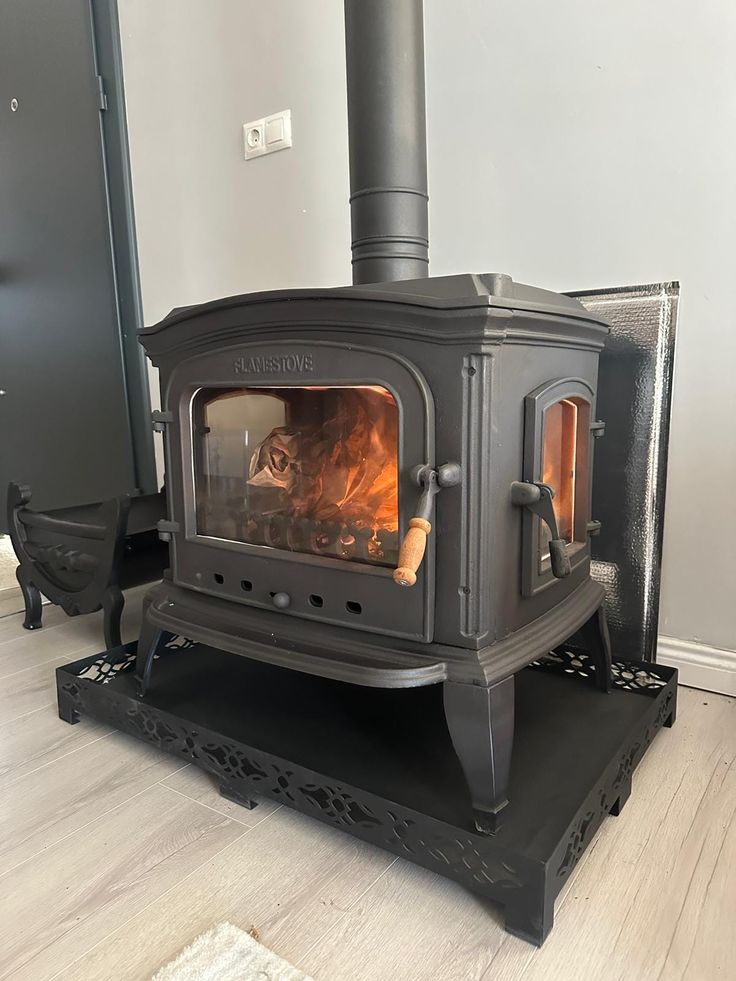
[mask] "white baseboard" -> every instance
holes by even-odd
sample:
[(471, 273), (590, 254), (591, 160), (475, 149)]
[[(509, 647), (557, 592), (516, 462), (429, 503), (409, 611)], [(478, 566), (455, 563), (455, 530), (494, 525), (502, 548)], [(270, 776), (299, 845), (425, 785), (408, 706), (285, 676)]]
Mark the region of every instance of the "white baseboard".
[(679, 672), (679, 683), (687, 686), (730, 695), (736, 695), (736, 651), (729, 651), (675, 638), (660, 635), (658, 639), (657, 662), (677, 668)]

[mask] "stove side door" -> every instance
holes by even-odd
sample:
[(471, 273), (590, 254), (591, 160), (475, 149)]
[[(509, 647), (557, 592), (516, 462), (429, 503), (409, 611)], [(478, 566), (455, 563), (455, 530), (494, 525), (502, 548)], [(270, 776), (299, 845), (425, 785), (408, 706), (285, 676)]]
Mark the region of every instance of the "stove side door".
[(522, 593), (529, 598), (559, 582), (559, 571), (553, 562), (552, 549), (560, 541), (568, 566), (567, 575), (589, 560), (589, 548), (595, 394), (587, 381), (577, 378), (553, 379), (526, 396), (524, 419), (524, 482), (547, 485), (553, 493), (552, 503), (557, 535), (554, 542), (549, 525), (529, 509), (524, 511), (523, 522)]
[(403, 588), (392, 580), (400, 548), (421, 493), (411, 475), (420, 464), (434, 466), (434, 409), (430, 390), (417, 368), (400, 355), (328, 341), (273, 340), (239, 344), (183, 362), (173, 370), (165, 401), (173, 419), (167, 428), (167, 473), (172, 509), (172, 575), (178, 585), (247, 605), (320, 622), (414, 640), (432, 641), (434, 622), (434, 541), (430, 534), (415, 586)]

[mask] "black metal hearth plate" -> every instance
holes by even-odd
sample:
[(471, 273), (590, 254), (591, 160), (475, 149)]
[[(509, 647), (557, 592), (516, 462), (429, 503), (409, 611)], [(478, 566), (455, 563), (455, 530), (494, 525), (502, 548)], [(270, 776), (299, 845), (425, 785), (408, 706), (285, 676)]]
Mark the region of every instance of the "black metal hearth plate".
[(506, 930), (540, 945), (551, 930), (555, 898), (607, 813), (618, 813), (629, 795), (632, 773), (659, 728), (673, 723), (676, 703), (676, 670), (638, 661), (615, 661), (613, 690), (607, 695), (593, 688), (586, 654), (567, 647), (517, 674), (516, 719), (510, 797), (495, 835), (482, 835), (474, 829), (469, 795), (445, 725), (440, 685), (400, 690), (365, 688), (270, 666), (176, 638), (156, 661), (152, 687), (144, 700), (138, 697), (133, 673), (134, 643), (56, 669), (60, 718), (73, 723), (86, 715), (195, 763), (216, 777), (223, 795), (247, 805), (253, 794), (264, 795), (459, 882), (475, 892), (505, 905)]

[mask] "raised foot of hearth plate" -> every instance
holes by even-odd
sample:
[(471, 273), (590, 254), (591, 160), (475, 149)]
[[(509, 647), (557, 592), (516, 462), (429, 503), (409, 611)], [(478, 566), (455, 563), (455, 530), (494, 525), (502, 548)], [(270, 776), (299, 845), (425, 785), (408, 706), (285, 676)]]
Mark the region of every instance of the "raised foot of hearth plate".
[(552, 929), (554, 920), (554, 900), (545, 901), (543, 897), (532, 896), (528, 904), (517, 902), (507, 905), (505, 912), (505, 930), (509, 933), (539, 947), (543, 944)]
[(58, 692), (58, 715), (61, 720), (73, 725), (81, 721), (80, 711), (76, 708), (74, 698), (68, 694), (63, 692)]
[(622, 781), (618, 789), (618, 795), (616, 799), (611, 805), (609, 809), (609, 814), (613, 816), (619, 816), (623, 809), (631, 794), (632, 788), (632, 782), (630, 778)]
[(231, 784), (221, 783), (219, 787), (219, 792), (222, 797), (247, 809), (251, 810), (258, 806), (258, 802), (243, 794), (243, 792)]
[(323, 680), (173, 638), (160, 650), (152, 685), (144, 699), (135, 692), (135, 643), (57, 668), (59, 714), (70, 723), (86, 715), (197, 765), (216, 778), (225, 797), (249, 808), (257, 797), (267, 797), (456, 881), (505, 907), (506, 930), (539, 946), (552, 928), (555, 898), (608, 815), (619, 813), (631, 791), (633, 772), (659, 729), (675, 717), (676, 671), (630, 659), (614, 661), (611, 693), (598, 692), (580, 672), (579, 652), (571, 663), (559, 654), (516, 675), (516, 724), (508, 803), (496, 816), (475, 813), (446, 725), (441, 685), (405, 690), (375, 689)]

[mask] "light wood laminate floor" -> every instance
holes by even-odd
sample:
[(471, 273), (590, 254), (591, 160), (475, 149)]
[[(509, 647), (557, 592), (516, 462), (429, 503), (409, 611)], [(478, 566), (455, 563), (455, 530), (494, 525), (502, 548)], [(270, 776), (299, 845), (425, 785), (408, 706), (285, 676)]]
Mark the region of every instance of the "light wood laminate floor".
[[(86, 719), (72, 728), (55, 717), (54, 667), (102, 648), (100, 615), (71, 620), (47, 606), (43, 631), (23, 632), (20, 615), (0, 618), (0, 891), (0, 979), (145, 980), (200, 933), (221, 921), (257, 928), (264, 943), (320, 981), (463, 981), (467, 979), (544, 981), (658, 981), (736, 979), (736, 699), (681, 688), (677, 725), (660, 733), (635, 775), (633, 794), (620, 817), (607, 820), (558, 901), (555, 928), (541, 951), (503, 932), (501, 911), (451, 882), (268, 801), (249, 812), (220, 798), (207, 775)], [(136, 636), (142, 589), (129, 594), (123, 633)]]

